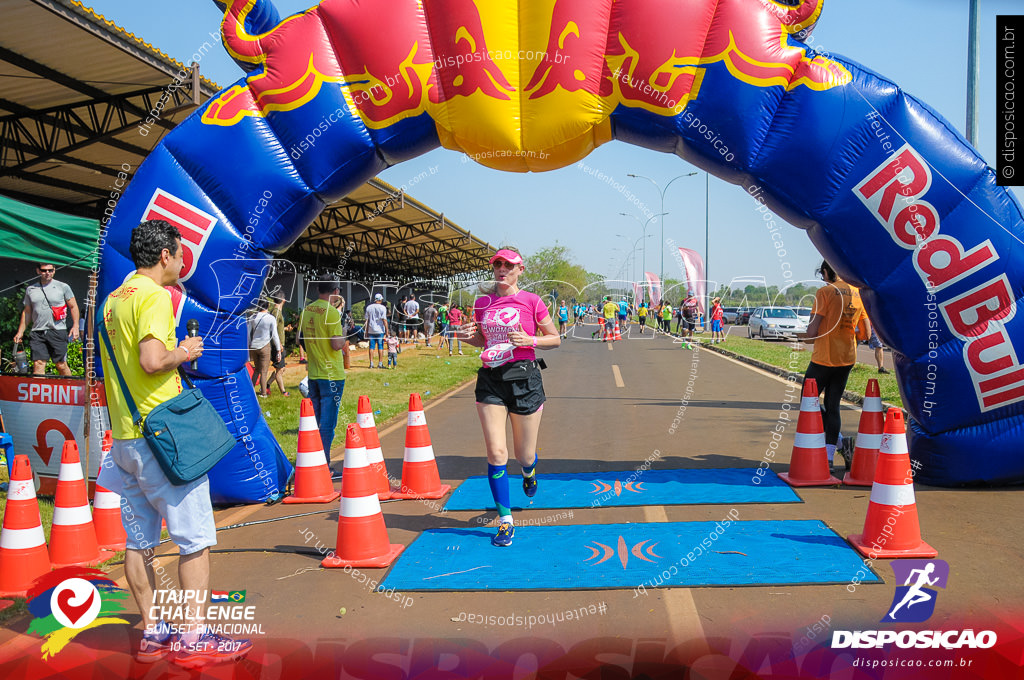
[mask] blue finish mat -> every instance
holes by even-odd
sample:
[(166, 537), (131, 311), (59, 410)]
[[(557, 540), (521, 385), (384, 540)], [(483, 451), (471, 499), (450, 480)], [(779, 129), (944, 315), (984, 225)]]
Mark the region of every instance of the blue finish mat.
[[(536, 509), (703, 504), (790, 503), (802, 502), (798, 495), (771, 470), (767, 470), (763, 477), (756, 475), (756, 468), (725, 468), (721, 469), (685, 469), (607, 472), (538, 474), (538, 493), (532, 500), (523, 493), (518, 475), (510, 475), (513, 509)], [(486, 476), (474, 476), (466, 479), (452, 494), (445, 506), (446, 511), (495, 509)]]
[[(718, 522), (691, 522), (517, 527), (512, 547), (496, 548), (489, 543), (495, 529), (428, 529), (403, 552), (380, 587), (404, 591), (561, 590), (715, 586), (829, 584), (848, 584), (856, 577), (860, 583), (882, 582), (879, 577), (841, 537), (819, 520), (733, 521), (727, 516)], [(512, 564), (529, 565), (522, 569), (509, 568)]]

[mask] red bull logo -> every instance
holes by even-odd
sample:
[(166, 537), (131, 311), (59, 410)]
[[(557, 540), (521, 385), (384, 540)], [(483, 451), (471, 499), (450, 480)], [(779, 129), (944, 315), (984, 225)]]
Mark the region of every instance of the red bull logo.
[[(1024, 401), (1024, 369), (1006, 326), (1016, 315), (1016, 298), (1006, 274), (996, 270), (1000, 257), (990, 239), (966, 245), (954, 236), (940, 233), (942, 222), (938, 209), (923, 198), (933, 186), (932, 170), (920, 153), (906, 143), (854, 188), (855, 195), (886, 231), (896, 246), (913, 251), (913, 264), (927, 292), (929, 359), (938, 362), (940, 323), (954, 336), (964, 342), (963, 359), (975, 390), (978, 404), (982, 412)], [(966, 292), (952, 296), (947, 289), (954, 284), (969, 279), (976, 285)], [(937, 364), (928, 364), (924, 375), (929, 381), (934, 379)], [(923, 402), (924, 412), (929, 414), (935, 404), (926, 398)]]
[[(332, 86), (368, 127), (380, 129), (425, 112), (436, 122), (442, 144), (506, 169), (549, 169), (571, 163), (611, 137), (607, 117), (620, 104), (675, 117), (699, 94), (709, 66), (721, 63), (731, 77), (759, 87), (828, 89), (851, 82), (850, 73), (839, 63), (821, 56), (808, 57), (806, 49), (789, 41), (807, 36), (820, 15), (823, 0), (805, 0), (792, 7), (762, 0), (614, 0), (607, 12), (597, 12), (586, 0), (536, 0), (526, 3), (489, 3), (482, 0), (379, 0), (375, 2), (324, 0), (319, 6), (285, 20), (264, 35), (245, 32), (245, 20), (261, 0), (229, 0), (221, 30), (226, 48), (237, 59), (264, 66), (260, 72), (220, 94), (203, 113), (204, 123), (233, 126), (245, 117), (297, 109)], [(538, 162), (539, 151), (560, 150), (549, 160)], [(497, 149), (534, 154), (487, 155)]]

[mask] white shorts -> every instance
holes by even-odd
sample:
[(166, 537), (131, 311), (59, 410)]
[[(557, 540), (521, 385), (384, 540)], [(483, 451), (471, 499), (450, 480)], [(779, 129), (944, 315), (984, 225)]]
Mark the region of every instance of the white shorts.
[(170, 483), (145, 440), (138, 438), (129, 440), (114, 439), (110, 455), (122, 477), (121, 508), (122, 522), (127, 535), (127, 549), (139, 550), (154, 548), (159, 544), (162, 518), (166, 520), (168, 533), (183, 555), (191, 554), (216, 544), (216, 530), (211, 503), (208, 479), (206, 475), (185, 485), (174, 485)]

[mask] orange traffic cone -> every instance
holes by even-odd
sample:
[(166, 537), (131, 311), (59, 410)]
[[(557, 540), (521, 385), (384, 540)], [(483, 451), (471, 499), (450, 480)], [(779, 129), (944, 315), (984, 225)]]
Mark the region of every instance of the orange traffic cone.
[(856, 486), (872, 486), (879, 449), (883, 432), (885, 418), (882, 411), (882, 403), (877, 379), (869, 379), (866, 390), (855, 446), (851, 468), (844, 477), (842, 484)]
[(804, 381), (800, 410), (789, 472), (782, 473), (778, 476), (792, 486), (801, 487), (840, 484), (841, 480), (831, 475), (825, 445), (825, 438), (815, 379), (809, 378)]
[[(93, 519), (98, 545), (100, 549), (113, 552), (126, 549), (126, 535), (121, 518), (121, 498), (119, 494), (112, 492), (100, 485), (97, 481), (94, 488), (93, 505)], [(112, 445), (112, 433), (108, 429), (104, 435), (102, 446), (101, 470), (107, 463)]]
[(617, 319), (615, 322), (614, 329), (613, 340), (617, 341), (622, 339), (619, 323)]
[(355, 567), (385, 567), (390, 565), (405, 548), (400, 544), (390, 544), (376, 489), (376, 481), (370, 468), (360, 426), (350, 423), (347, 428), (341, 501), (340, 505), (336, 551), (321, 562), (324, 568)]
[(13, 463), (3, 521), (3, 527), (0, 531), (0, 596), (24, 597), (36, 579), (50, 571), (51, 567), (35, 492), (30, 462), (26, 455), (15, 455)]
[(441, 485), (439, 475), (424, 414), (420, 394), (414, 393), (410, 395), (401, 484), (401, 488), (391, 494), (393, 499), (439, 499), (451, 489), (450, 485)]
[(377, 493), (380, 500), (391, 499), (392, 491), (384, 460), (370, 400), (368, 396), (362, 395), (358, 397), (356, 424), (360, 427), (365, 445), (370, 468), (376, 482)]
[(862, 555), (872, 558), (931, 558), (937, 556), (937, 551), (922, 540), (917, 511), (903, 415), (899, 409), (891, 408), (887, 412), (863, 534), (847, 536), (850, 542)]
[(331, 474), (316, 421), (311, 400), (304, 397), (301, 402), (296, 462), (293, 494), (285, 498), (283, 503), (290, 504), (328, 503), (338, 498), (340, 493), (334, 489)]
[(89, 504), (87, 489), (80, 460), (77, 444), (74, 440), (66, 440), (62, 450), (60, 471), (58, 476), (54, 506), (53, 522), (50, 537), (50, 553), (54, 569), (69, 566), (94, 566), (105, 559), (100, 553)]

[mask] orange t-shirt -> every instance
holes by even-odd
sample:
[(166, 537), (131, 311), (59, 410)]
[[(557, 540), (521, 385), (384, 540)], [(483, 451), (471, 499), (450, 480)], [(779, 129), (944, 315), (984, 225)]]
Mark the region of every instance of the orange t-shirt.
[(832, 367), (853, 365), (856, 361), (856, 329), (866, 318), (866, 313), (862, 303), (858, 289), (838, 279), (834, 284), (826, 284), (816, 292), (812, 313), (822, 317), (819, 327), (818, 336), (813, 346), (812, 362), (819, 365)]

